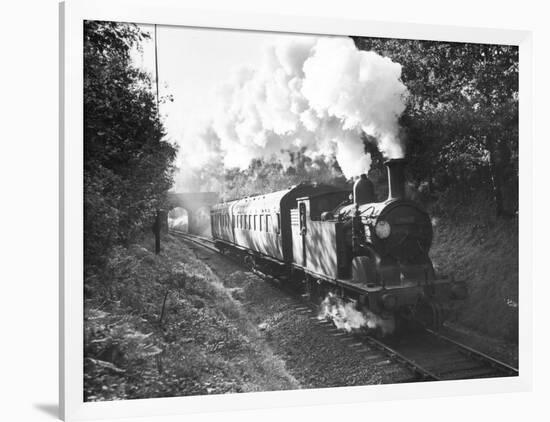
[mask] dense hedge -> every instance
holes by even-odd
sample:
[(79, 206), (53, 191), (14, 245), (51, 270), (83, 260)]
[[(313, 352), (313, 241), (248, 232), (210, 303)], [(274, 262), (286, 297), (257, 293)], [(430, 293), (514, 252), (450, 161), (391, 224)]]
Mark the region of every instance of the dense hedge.
[(85, 21), (84, 28), (84, 212), (85, 259), (87, 266), (103, 260), (106, 251), (116, 245), (128, 243), (140, 230), (149, 225), (157, 209), (161, 206), (165, 191), (173, 184), (173, 163), (177, 151), (173, 145), (163, 140), (164, 133), (157, 111), (157, 102), (149, 76), (132, 65), (131, 52), (133, 48), (139, 48), (140, 43), (146, 36), (134, 25), (111, 22)]

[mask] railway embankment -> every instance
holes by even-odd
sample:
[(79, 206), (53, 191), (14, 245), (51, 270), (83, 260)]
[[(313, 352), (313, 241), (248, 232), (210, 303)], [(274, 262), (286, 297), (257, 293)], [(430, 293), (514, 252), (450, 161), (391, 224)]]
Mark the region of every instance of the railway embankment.
[(148, 241), (126, 248), (119, 248), (112, 253), (105, 268), (88, 277), (85, 305), (85, 399), (91, 401), (176, 396), (291, 389), (299, 388), (300, 384), (287, 370), (282, 359), (275, 355), (267, 343), (260, 328), (250, 320), (241, 305), (206, 264), (206, 257), (199, 257), (181, 241), (170, 236), (163, 241), (163, 252), (158, 256), (153, 253), (154, 245)]
[(459, 337), (467, 337), (472, 342), (476, 337), (475, 347), (485, 344), (494, 350), (502, 350), (502, 356), (508, 355), (508, 362), (517, 359), (518, 319), (518, 217), (498, 218), (483, 210), (473, 215), (434, 217), (434, 242), (430, 253), (438, 273), (451, 274), (458, 280), (464, 280), (468, 283), (469, 295), (458, 311), (449, 321), (449, 325)]

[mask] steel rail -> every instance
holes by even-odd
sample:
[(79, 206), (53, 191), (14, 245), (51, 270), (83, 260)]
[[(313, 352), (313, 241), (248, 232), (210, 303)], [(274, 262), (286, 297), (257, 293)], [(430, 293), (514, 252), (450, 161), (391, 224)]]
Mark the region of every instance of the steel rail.
[(474, 349), (462, 343), (448, 337), (429, 328), (425, 328), (426, 332), (454, 346), (461, 351), (474, 359), (487, 364), (493, 368), (509, 375), (510, 376), (518, 376), (520, 371), (516, 368), (486, 354), (480, 351)]

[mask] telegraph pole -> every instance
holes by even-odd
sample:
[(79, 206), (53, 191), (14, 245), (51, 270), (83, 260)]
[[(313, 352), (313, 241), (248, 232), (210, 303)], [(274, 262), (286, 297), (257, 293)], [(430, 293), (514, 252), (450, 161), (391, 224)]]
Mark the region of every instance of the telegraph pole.
[[(159, 86), (158, 65), (157, 42), (157, 24), (154, 24), (154, 40), (155, 74), (156, 91), (157, 113), (158, 122), (160, 125), (159, 93)], [(161, 212), (158, 207), (156, 211), (155, 221), (153, 226), (153, 230), (155, 238), (155, 253), (159, 255), (161, 248), (160, 244), (161, 238)]]
[(159, 84), (158, 67), (158, 63), (157, 42), (157, 24), (154, 24), (154, 42), (155, 64), (155, 74), (156, 90), (157, 112), (158, 117), (160, 122), (159, 98)]

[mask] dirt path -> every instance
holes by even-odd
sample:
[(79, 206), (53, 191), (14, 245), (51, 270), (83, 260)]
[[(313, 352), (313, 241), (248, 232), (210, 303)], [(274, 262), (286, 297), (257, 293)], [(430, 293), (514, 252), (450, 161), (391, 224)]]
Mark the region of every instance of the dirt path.
[(198, 260), (205, 262), (235, 299), (241, 304), (251, 322), (257, 326), (261, 334), (260, 341), (267, 344), (277, 359), (281, 359), (290, 375), (298, 381), (301, 388), (317, 388), (343, 386), (365, 385), (400, 382), (411, 379), (412, 374), (377, 351), (371, 350), (365, 345), (360, 343), (351, 335), (335, 329), (331, 323), (319, 321), (314, 313), (297, 300), (254, 274), (247, 271), (227, 258), (195, 245), (190, 246)]

